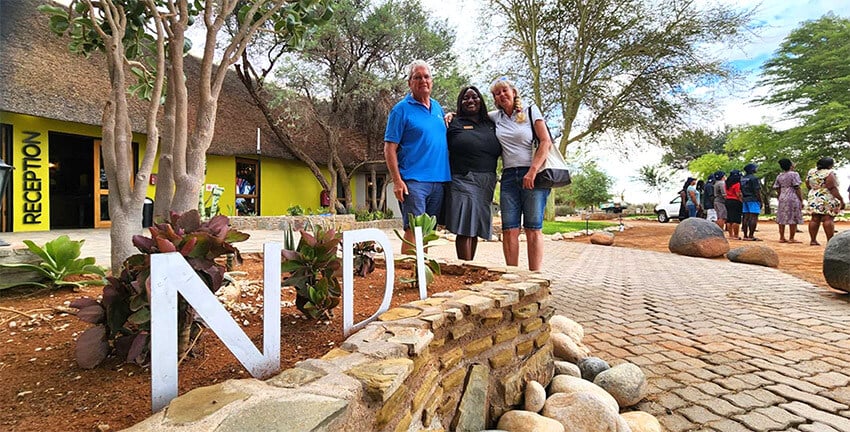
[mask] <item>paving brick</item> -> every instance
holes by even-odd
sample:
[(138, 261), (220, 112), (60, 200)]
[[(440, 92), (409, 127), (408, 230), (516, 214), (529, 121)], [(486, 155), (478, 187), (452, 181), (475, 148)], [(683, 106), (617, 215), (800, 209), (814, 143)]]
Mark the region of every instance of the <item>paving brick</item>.
[(785, 376), (774, 371), (764, 371), (762, 372), (756, 372), (757, 375), (767, 380), (769, 380), (779, 384), (784, 384), (795, 388), (798, 390), (808, 393), (817, 393), (825, 389), (823, 388), (802, 380)]
[(723, 395), (722, 398), (727, 400), (733, 404), (744, 409), (748, 410), (760, 407), (764, 407), (770, 405), (746, 393), (734, 393), (736, 394)]
[(795, 401), (787, 404), (780, 405), (780, 407), (785, 409), (790, 412), (797, 415), (813, 421), (823, 423), (840, 431), (850, 431), (850, 419), (817, 409), (803, 402)]
[(733, 420), (727, 419), (719, 421), (710, 423), (709, 426), (714, 430), (721, 432), (751, 432), (751, 429), (750, 429), (738, 422)]
[(670, 415), (664, 415), (657, 418), (662, 426), (664, 430), (671, 432), (681, 432), (688, 431), (696, 426), (687, 419), (681, 415), (677, 414), (672, 414)]
[(785, 376), (800, 378), (806, 376), (806, 374), (795, 369), (760, 358), (755, 358), (747, 362), (758, 368), (777, 372)]
[(661, 406), (671, 411), (675, 411), (690, 404), (691, 402), (685, 400), (679, 396), (673, 393), (667, 393), (661, 395), (656, 398), (656, 402)]
[(728, 389), (711, 382), (704, 382), (695, 385), (695, 387), (705, 393), (713, 396), (717, 396), (730, 393), (731, 391)]
[(753, 411), (746, 414), (734, 416), (734, 418), (742, 423), (751, 429), (759, 431), (776, 430), (780, 429), (783, 425), (767, 416), (756, 411)]
[(785, 430), (792, 426), (794, 426), (806, 422), (805, 418), (795, 415), (781, 408), (774, 406), (756, 409), (755, 412), (762, 414), (772, 420), (781, 424), (781, 429)]
[(692, 422), (700, 425), (722, 420), (722, 418), (703, 407), (698, 405), (690, 406), (678, 410), (677, 412), (685, 417)]
[(714, 397), (707, 394), (693, 387), (684, 387), (686, 388), (674, 389), (673, 392), (682, 398), (692, 403), (711, 399)]
[(724, 378), (721, 378), (713, 381), (718, 385), (730, 391), (736, 392), (740, 391), (754, 388), (754, 386), (736, 377), (728, 377)]
[(844, 374), (835, 372), (826, 372), (811, 377), (803, 378), (806, 380), (818, 386), (829, 389), (839, 387), (846, 387), (850, 381), (850, 377)]
[(769, 386), (765, 388), (781, 396), (791, 400), (803, 402), (819, 410), (830, 412), (836, 412), (848, 409), (848, 405), (842, 404), (831, 400), (824, 397), (812, 394), (806, 393), (783, 384), (777, 384), (779, 385)]
[(831, 426), (822, 423), (816, 422), (811, 424), (806, 424), (799, 426), (799, 430), (803, 432), (843, 432), (831, 427)]
[(758, 400), (762, 402), (767, 406), (788, 402), (788, 400), (772, 392), (762, 388), (757, 389), (747, 390), (742, 392), (753, 397)]
[(726, 400), (721, 398), (713, 398), (713, 399), (697, 402), (702, 406), (719, 415), (726, 418), (729, 418), (737, 414), (742, 414), (747, 411), (732, 404)]

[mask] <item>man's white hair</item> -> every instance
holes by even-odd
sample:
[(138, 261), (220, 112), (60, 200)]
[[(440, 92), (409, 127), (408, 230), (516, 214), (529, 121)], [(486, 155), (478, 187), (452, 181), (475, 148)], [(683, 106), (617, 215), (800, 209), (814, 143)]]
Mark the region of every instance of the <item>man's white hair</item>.
[(426, 68), (430, 75), (431, 71), (431, 66), (427, 62), (423, 60), (417, 59), (412, 62), (408, 67), (408, 80), (412, 79), (415, 69), (422, 67)]

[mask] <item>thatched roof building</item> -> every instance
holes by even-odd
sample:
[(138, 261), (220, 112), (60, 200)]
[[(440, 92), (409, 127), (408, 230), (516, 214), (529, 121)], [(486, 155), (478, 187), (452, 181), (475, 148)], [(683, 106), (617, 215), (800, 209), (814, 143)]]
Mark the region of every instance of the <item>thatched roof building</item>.
[[(36, 10), (37, 6), (51, 2), (43, 0), (0, 0), (0, 104), (0, 110), (17, 113), (90, 125), (100, 125), (104, 105), (108, 97), (108, 78), (104, 55), (97, 53), (87, 58), (70, 53), (67, 47), (70, 40), (57, 36), (49, 30), (47, 17)], [(215, 132), (208, 154), (221, 155), (256, 155), (257, 127), (261, 130), (262, 156), (294, 159), (272, 132), (267, 122), (234, 72), (232, 70), (226, 79), (219, 103)], [(327, 145), (320, 129), (305, 118), (293, 140), (295, 145), (303, 149), (320, 164), (325, 164), (329, 153)], [(370, 159), (367, 150), (366, 136), (354, 130), (348, 130), (341, 144), (340, 155), (346, 164), (351, 165)], [(194, 110), (197, 94), (192, 90), (198, 76), (199, 60), (188, 57), (185, 70), (188, 82), (190, 104), (189, 119), (190, 128), (194, 127)], [(131, 97), (131, 121), (134, 132), (145, 133), (146, 103)]]

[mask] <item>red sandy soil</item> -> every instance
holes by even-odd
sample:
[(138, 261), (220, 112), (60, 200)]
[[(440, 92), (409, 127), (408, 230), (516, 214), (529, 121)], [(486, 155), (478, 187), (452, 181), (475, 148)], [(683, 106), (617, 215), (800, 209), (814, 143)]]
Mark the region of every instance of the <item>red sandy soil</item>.
[[(74, 360), (75, 337), (90, 326), (60, 309), (69, 302), (82, 296), (97, 297), (101, 292), (101, 287), (90, 287), (76, 293), (66, 289), (50, 291), (5, 290), (0, 293), (0, 398), (0, 431), (103, 431), (124, 429), (150, 416), (150, 370), (111, 358), (93, 370), (82, 370)], [(341, 306), (335, 310), (336, 316), (330, 321), (305, 320), (295, 306), (281, 309), (281, 370), (291, 367), (300, 360), (319, 357), (343, 342)], [(195, 346), (195, 355), (186, 358), (179, 368), (179, 393), (233, 378), (248, 378), (249, 374), (211, 331), (206, 331)], [(366, 278), (355, 278), (355, 322), (368, 318), (376, 311), (382, 300), (386, 273), (380, 268)], [(484, 270), (444, 265), (444, 272), (428, 287), (429, 294), (454, 290), (485, 280), (494, 280), (499, 276)], [(262, 345), (262, 312), (237, 318), (248, 323), (242, 328), (261, 349)], [(245, 279), (262, 282), (262, 256), (250, 254), (236, 270), (248, 272)], [(418, 288), (401, 288), (393, 293), (392, 306), (418, 300)], [(284, 286), (280, 302), (294, 302), (294, 290)], [(396, 267), (396, 275), (409, 277), (413, 271)]]

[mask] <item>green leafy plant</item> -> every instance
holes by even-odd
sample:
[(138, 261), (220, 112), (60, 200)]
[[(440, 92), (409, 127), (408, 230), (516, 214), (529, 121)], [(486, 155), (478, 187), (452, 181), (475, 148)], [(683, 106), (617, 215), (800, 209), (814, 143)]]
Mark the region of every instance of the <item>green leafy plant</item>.
[[(425, 273), (426, 283), (430, 284), (433, 280), (435, 274), (437, 275), (441, 274), (441, 270), (439, 262), (435, 259), (427, 255), (427, 251), (431, 247), (444, 244), (448, 244), (446, 240), (440, 238), (436, 231), (437, 221), (435, 216), (431, 216), (426, 213), (415, 217), (411, 214), (408, 215), (408, 219), (411, 229), (418, 226), (422, 229), (424, 257), (425, 265)], [(407, 255), (403, 255), (394, 259), (399, 262), (411, 262), (413, 265), (413, 270), (412, 277), (408, 278), (400, 277), (399, 281), (414, 286), (418, 285), (417, 279), (418, 269), (417, 261), (415, 256)], [(415, 249), (415, 244), (406, 240), (400, 232), (396, 229), (394, 231), (397, 237), (405, 244)]]
[(341, 240), (341, 235), (332, 229), (326, 230), (320, 226), (316, 226), (313, 235), (301, 229), (301, 238), (296, 250), (282, 250), (283, 261), (281, 267), (281, 273), (289, 273), (282, 285), (295, 287), (296, 291), (295, 306), (306, 316), (315, 319), (332, 317), (332, 310), (340, 303), (340, 284), (337, 273), (341, 266), (340, 259), (337, 254)]
[[(102, 267), (95, 265), (95, 257), (79, 258), (84, 240), (73, 241), (67, 235), (63, 235), (40, 246), (29, 240), (23, 241), (31, 252), (40, 258), (41, 262), (36, 264), (26, 263), (20, 263), (0, 264), (0, 267), (15, 268), (36, 272), (43, 277), (41, 281), (31, 281), (14, 283), (0, 287), (0, 289), (21, 286), (32, 285), (44, 288), (56, 288), (66, 286), (70, 286), (78, 289), (86, 285), (105, 285), (105, 271)], [(73, 275), (96, 275), (101, 277), (97, 279), (87, 279), (69, 282), (66, 278)]]
[[(233, 253), (237, 261), (242, 261), (239, 252), (231, 243), (245, 241), (250, 235), (229, 228), (227, 216), (218, 215), (202, 223), (198, 210), (191, 210), (181, 215), (172, 212), (170, 222), (156, 224), (149, 228), (152, 237), (137, 235), (133, 237), (133, 243), (142, 253), (131, 256), (123, 262), (119, 277), (108, 277), (101, 301), (82, 297), (69, 305), (78, 309), (78, 318), (95, 325), (79, 335), (75, 353), (78, 364), (83, 368), (94, 368), (113, 352), (126, 361), (145, 366), (149, 360), (150, 346), (150, 255), (157, 253), (180, 252), (213, 293), (220, 288), (224, 279), (225, 268), (214, 260), (220, 256)], [(182, 297), (178, 301), (178, 348), (181, 353), (188, 352), (195, 312)]]
[(299, 205), (293, 205), (295, 206), (290, 206), (287, 210), (288, 215), (293, 216), (299, 216), (304, 215), (304, 209)]
[(377, 252), (381, 252), (375, 241), (366, 241), (354, 244), (353, 251), (353, 259), (354, 273), (363, 277), (364, 277), (373, 272), (375, 268), (375, 264), (374, 257)]

